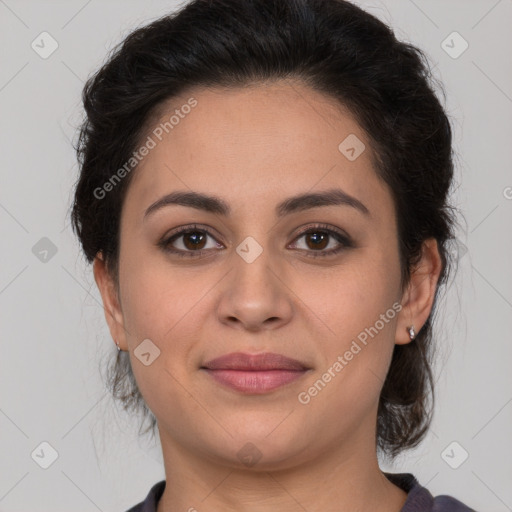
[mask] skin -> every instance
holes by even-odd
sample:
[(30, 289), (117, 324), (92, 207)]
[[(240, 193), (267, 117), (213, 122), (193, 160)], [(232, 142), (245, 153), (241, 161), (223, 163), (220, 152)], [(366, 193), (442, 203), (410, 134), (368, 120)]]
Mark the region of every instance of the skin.
[[(379, 468), (375, 446), (377, 405), (395, 344), (410, 343), (407, 327), (413, 324), (417, 333), (430, 315), (441, 266), (436, 240), (425, 241), (423, 256), (403, 294), (401, 290), (397, 231), (394, 207), (389, 189), (375, 174), (369, 140), (352, 116), (333, 100), (297, 82), (281, 81), (237, 89), (195, 89), (167, 103), (163, 121), (193, 95), (199, 104), (140, 162), (123, 204), (120, 233), (119, 290), (99, 254), (94, 263), (94, 275), (104, 303), (106, 317), (113, 339), (129, 352), (133, 370), (142, 395), (157, 418), (164, 459), (167, 484), (157, 512), (185, 511), (193, 507), (199, 511), (364, 511), (399, 512), (407, 497), (406, 493), (387, 480)], [(236, 351), (252, 353), (275, 352), (297, 359), (312, 368), (302, 378), (263, 395), (246, 395), (219, 385), (199, 367), (210, 359)], [(397, 302), (403, 307), (307, 405), (299, 403), (298, 394), (313, 385), (362, 332)], [(282, 200), (300, 193), (321, 191), (339, 187), (365, 204), (371, 213), (367, 216), (347, 205), (321, 206), (277, 219), (273, 208)], [(179, 205), (166, 206), (144, 219), (144, 210), (164, 195), (177, 189), (217, 195), (229, 204), (233, 212), (227, 217)], [(156, 244), (172, 230), (195, 223), (210, 232), (202, 247), (207, 253), (189, 258), (168, 254)], [(310, 254), (340, 247), (334, 236), (319, 249), (313, 238), (298, 233), (302, 227), (322, 222), (349, 235), (355, 245), (330, 256), (314, 258)], [(367, 147), (355, 161), (350, 161), (337, 149), (341, 141), (353, 132)], [(238, 255), (236, 247), (249, 235), (264, 249), (251, 264)], [(148, 337), (161, 353), (148, 367), (142, 364), (133, 352)], [(236, 454), (248, 442), (253, 443), (262, 456), (252, 467), (242, 463)], [(190, 238), (181, 236), (172, 243), (177, 250), (194, 251)]]

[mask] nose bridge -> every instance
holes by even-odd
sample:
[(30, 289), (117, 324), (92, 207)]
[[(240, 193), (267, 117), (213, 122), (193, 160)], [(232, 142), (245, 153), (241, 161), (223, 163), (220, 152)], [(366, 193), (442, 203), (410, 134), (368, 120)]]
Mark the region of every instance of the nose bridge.
[[(236, 287), (240, 285), (244, 295), (250, 296), (252, 290), (256, 296), (258, 293), (272, 294), (273, 288), (277, 285), (276, 280), (276, 270), (272, 267), (278, 264), (276, 261), (272, 262), (271, 251), (267, 243), (264, 241), (260, 244), (256, 238), (252, 236), (248, 236), (238, 244), (233, 255), (233, 259), (232, 263), (234, 272), (232, 285)], [(260, 241), (263, 236), (263, 234), (259, 236)]]
[(267, 320), (272, 319), (274, 324), (278, 321), (287, 321), (292, 311), (289, 295), (286, 291), (287, 287), (283, 285), (279, 270), (279, 261), (272, 261), (271, 250), (258, 242), (255, 237), (247, 236), (236, 248), (232, 255), (230, 276), (222, 295), (219, 308), (220, 321), (241, 323), (247, 328), (255, 329), (262, 327)]

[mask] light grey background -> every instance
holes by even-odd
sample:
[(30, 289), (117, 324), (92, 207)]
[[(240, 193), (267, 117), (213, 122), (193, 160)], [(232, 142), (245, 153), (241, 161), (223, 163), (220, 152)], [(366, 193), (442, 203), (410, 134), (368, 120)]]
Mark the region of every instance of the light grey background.
[[(91, 269), (83, 262), (67, 216), (77, 172), (71, 141), (81, 118), (80, 95), (84, 80), (104, 61), (108, 50), (136, 27), (176, 8), (173, 1), (30, 1), (0, 0), (1, 65), (0, 70), (1, 145), (0, 158), (1, 177), (0, 200), (1, 240), (0, 311), (2, 322), (0, 369), (0, 511), (123, 511), (144, 498), (152, 485), (164, 477), (160, 448), (136, 437), (137, 421), (118, 412), (103, 384), (98, 366), (115, 348), (107, 328)], [(438, 343), (442, 354), (435, 374), (438, 378), (436, 411), (431, 433), (418, 449), (401, 457), (393, 468), (382, 465), (385, 470), (413, 473), (434, 494), (451, 494), (477, 510), (503, 512), (512, 510), (512, 378), (510, 370), (512, 359), (512, 150), (512, 59), (512, 1), (422, 0), (364, 1), (359, 4), (393, 26), (399, 38), (411, 41), (428, 52), (436, 74), (445, 84), (448, 113), (454, 120), (458, 188), (453, 201), (463, 212), (467, 225), (459, 234), (460, 268), (440, 307)], [(43, 30), (49, 32), (60, 46), (45, 60), (30, 47)], [(459, 58), (451, 58), (440, 44), (455, 30), (470, 44)], [(47, 469), (42, 469), (30, 455), (46, 440), (58, 453), (58, 459)], [(31, 250), (43, 236), (51, 240), (58, 252), (43, 263)], [(458, 444), (448, 455), (455, 463), (466, 449), (470, 457), (455, 470), (448, 465), (445, 449), (455, 440)], [(460, 50), (461, 40), (444, 43)]]

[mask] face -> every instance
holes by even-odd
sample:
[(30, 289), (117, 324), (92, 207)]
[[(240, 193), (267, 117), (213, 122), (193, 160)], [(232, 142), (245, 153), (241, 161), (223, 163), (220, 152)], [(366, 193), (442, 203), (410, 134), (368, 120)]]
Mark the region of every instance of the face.
[[(123, 205), (120, 230), (119, 305), (111, 331), (123, 350), (129, 350), (133, 370), (142, 395), (157, 418), (162, 444), (211, 460), (242, 466), (251, 458), (261, 468), (288, 467), (328, 452), (374, 450), (376, 407), (395, 343), (405, 343), (405, 318), (402, 322), (398, 244), (394, 207), (390, 191), (375, 173), (369, 140), (352, 116), (332, 100), (298, 83), (280, 82), (234, 90), (196, 88), (183, 97), (173, 99), (148, 134), (155, 143), (136, 169)], [(279, 369), (251, 373), (239, 370), (205, 370), (208, 361), (231, 353), (258, 354), (271, 352), (298, 361), (303, 371), (286, 369), (277, 359)], [(155, 203), (174, 192), (202, 194), (216, 201), (182, 200)], [(157, 127), (169, 120), (176, 108), (182, 113), (167, 132)], [(314, 193), (316, 197), (289, 200)]]

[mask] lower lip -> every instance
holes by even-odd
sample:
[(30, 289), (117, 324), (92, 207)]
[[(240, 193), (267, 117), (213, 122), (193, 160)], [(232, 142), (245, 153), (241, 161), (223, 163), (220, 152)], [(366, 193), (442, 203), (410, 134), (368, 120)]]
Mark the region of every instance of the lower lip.
[(258, 394), (271, 391), (291, 382), (303, 376), (307, 370), (298, 371), (288, 370), (245, 371), (239, 370), (213, 370), (205, 368), (205, 371), (216, 380), (222, 384), (241, 392)]

